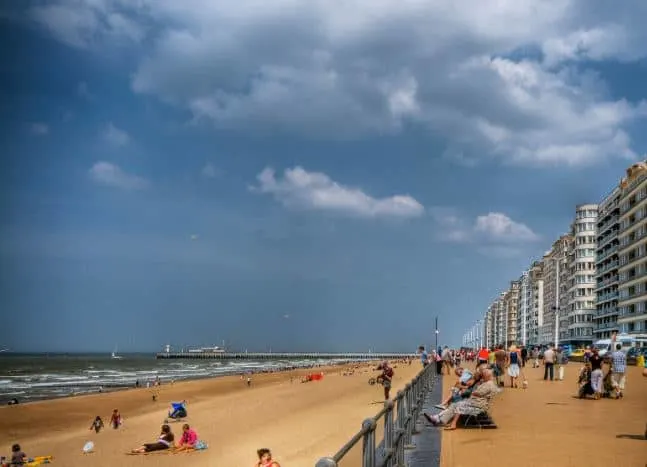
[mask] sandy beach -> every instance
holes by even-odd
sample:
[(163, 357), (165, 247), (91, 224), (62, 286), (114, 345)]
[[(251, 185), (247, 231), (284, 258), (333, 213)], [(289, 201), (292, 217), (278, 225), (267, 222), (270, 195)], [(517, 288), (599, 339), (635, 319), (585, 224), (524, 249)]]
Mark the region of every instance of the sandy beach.
[[(68, 467), (87, 466), (100, 467), (152, 465), (157, 466), (177, 465), (179, 456), (190, 457), (190, 464), (196, 467), (218, 465), (234, 467), (254, 465), (256, 448), (269, 447), (283, 466), (307, 467), (314, 464), (319, 457), (333, 454), (359, 429), (362, 421), (378, 412), (383, 404), (382, 387), (367, 385), (368, 378), (374, 374), (370, 365), (364, 364), (351, 376), (343, 376), (346, 366), (253, 375), (251, 389), (237, 376), (177, 383), (157, 388), (157, 401), (152, 401), (152, 389), (139, 389), (46, 401), (0, 408), (0, 431), (3, 435), (0, 453), (8, 456), (12, 442), (19, 442), (29, 456), (54, 455), (54, 464)], [(206, 451), (187, 454), (153, 454), (145, 456), (128, 456), (125, 452), (146, 442), (155, 441), (170, 402), (187, 399), (189, 415), (187, 420), (210, 446)], [(106, 429), (98, 434), (88, 429), (95, 415), (101, 415), (106, 425), (113, 408), (118, 408), (125, 420), (120, 430)], [(421, 368), (415, 360), (411, 365), (396, 364), (392, 395), (405, 386)], [(322, 370), (326, 375), (321, 382), (300, 383), (303, 375)], [(86, 455), (81, 453), (82, 446), (90, 439), (95, 443), (95, 453)], [(350, 466), (359, 450), (354, 450), (344, 464)], [(181, 423), (172, 423), (172, 429), (178, 436), (181, 431)]]

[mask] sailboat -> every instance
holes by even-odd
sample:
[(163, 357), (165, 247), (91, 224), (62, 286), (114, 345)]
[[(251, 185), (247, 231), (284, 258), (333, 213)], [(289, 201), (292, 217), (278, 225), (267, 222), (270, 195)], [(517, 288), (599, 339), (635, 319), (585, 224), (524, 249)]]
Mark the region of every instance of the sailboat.
[(113, 352), (111, 354), (111, 358), (114, 359), (120, 360), (124, 358), (123, 357), (117, 354), (117, 346), (115, 346), (115, 348)]

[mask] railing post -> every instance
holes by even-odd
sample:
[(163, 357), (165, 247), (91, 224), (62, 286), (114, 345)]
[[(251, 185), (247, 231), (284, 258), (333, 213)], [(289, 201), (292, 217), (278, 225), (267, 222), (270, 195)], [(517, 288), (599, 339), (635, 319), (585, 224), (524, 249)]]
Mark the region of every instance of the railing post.
[(406, 419), (405, 410), (404, 393), (401, 389), (397, 394), (396, 398), (397, 402), (396, 411), (397, 411), (396, 432), (398, 439), (396, 446), (396, 465), (401, 466), (404, 462), (405, 429), (405, 417)]
[(411, 383), (406, 385), (405, 392), (407, 412), (407, 419), (406, 430), (405, 435), (406, 443), (409, 447), (412, 441), (413, 409), (413, 388)]
[(386, 411), (384, 417), (384, 454), (386, 459), (385, 467), (390, 467), (394, 466), (395, 449), (393, 444), (394, 434), (394, 425), (393, 421), (394, 419), (393, 415), (394, 401), (388, 400), (384, 402)]
[(316, 467), (338, 467), (338, 463), (332, 458), (328, 457), (324, 458), (322, 458), (318, 460), (315, 466)]
[(363, 422), (362, 427), (365, 431), (363, 439), (363, 462), (362, 467), (376, 467), (375, 448), (375, 434), (376, 422), (371, 417)]

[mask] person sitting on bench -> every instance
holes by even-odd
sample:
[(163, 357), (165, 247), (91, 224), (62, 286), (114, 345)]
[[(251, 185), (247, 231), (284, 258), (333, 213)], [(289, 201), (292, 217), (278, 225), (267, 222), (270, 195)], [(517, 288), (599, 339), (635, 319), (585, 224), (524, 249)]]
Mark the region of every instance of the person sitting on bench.
[(480, 378), (480, 371), (477, 370), (476, 374), (474, 375), (469, 371), (461, 367), (455, 368), (455, 373), (458, 378), (455, 384), (451, 389), (451, 391), (447, 398), (440, 404), (439, 404), (434, 407), (444, 410), (452, 403), (460, 401), (461, 399), (469, 397), (473, 387)]
[(473, 391), (470, 397), (450, 405), (448, 408), (436, 415), (423, 414), (428, 421), (434, 425), (448, 425), (445, 430), (455, 430), (459, 419), (461, 415), (475, 416), (488, 411), (491, 401), (500, 391), (493, 379), (493, 372), (489, 369), (485, 369), (481, 371), (481, 383)]

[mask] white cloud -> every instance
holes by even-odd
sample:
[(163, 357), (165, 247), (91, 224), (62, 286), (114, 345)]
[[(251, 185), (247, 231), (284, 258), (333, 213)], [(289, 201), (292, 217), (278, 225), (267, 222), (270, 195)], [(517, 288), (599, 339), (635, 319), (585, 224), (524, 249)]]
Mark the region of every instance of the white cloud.
[(431, 208), (430, 212), (438, 226), (437, 237), (444, 241), (459, 243), (476, 243), (482, 245), (491, 245), (484, 249), (496, 246), (532, 242), (541, 238), (532, 229), (523, 223), (515, 221), (503, 213), (493, 212), (477, 216), (471, 223), (456, 214), (455, 210), (444, 208)]
[(147, 188), (149, 184), (148, 180), (136, 175), (126, 172), (116, 165), (103, 161), (99, 161), (93, 165), (89, 172), (89, 176), (95, 183), (125, 190), (141, 190)]
[(361, 217), (392, 217), (399, 218), (420, 217), (424, 212), (424, 208), (417, 200), (407, 195), (398, 195), (382, 198), (375, 198), (367, 194), (358, 188), (344, 186), (330, 179), (326, 174), (317, 172), (308, 172), (299, 166), (285, 170), (283, 179), (277, 179), (273, 170), (269, 168), (264, 169), (257, 177), (258, 185), (253, 190), (262, 193), (271, 195), (285, 206), (307, 209), (336, 212)]
[(201, 171), (201, 175), (206, 178), (215, 178), (219, 176), (221, 172), (220, 171), (220, 170), (211, 163), (206, 163), (204, 167), (203, 167)]
[(529, 227), (522, 223), (514, 221), (504, 214), (492, 212), (485, 215), (478, 216), (475, 221), (474, 230), (477, 234), (481, 234), (486, 236), (494, 241), (533, 241), (538, 239), (538, 235), (533, 232)]
[(101, 133), (103, 138), (109, 143), (119, 147), (127, 145), (130, 141), (130, 137), (128, 133), (124, 130), (120, 129), (115, 126), (110, 122), (103, 128)]
[(412, 124), (448, 140), (446, 156), (457, 155), (460, 162), (472, 166), (486, 156), (508, 163), (527, 165), (584, 165), (610, 158), (637, 159), (628, 130), (633, 122), (646, 116), (645, 104), (610, 97), (596, 74), (587, 70), (589, 61), (612, 60), (633, 61), (647, 56), (646, 2), (621, 2), (612, 5), (603, 0), (504, 0), (495, 2), (416, 0), (314, 0), (308, 3), (291, 0), (232, 2), (228, 0), (60, 0), (30, 10), (31, 17), (62, 41), (76, 47), (137, 41), (149, 30), (152, 47), (141, 58), (132, 79), (132, 90), (192, 111), (196, 121), (205, 121), (220, 128), (254, 131), (279, 131), (326, 138), (344, 138), (398, 132)]
[(114, 43), (129, 43), (141, 41), (145, 33), (145, 28), (139, 24), (136, 18), (131, 17), (138, 7), (144, 6), (142, 2), (129, 2), (118, 0), (60, 0), (29, 8), (27, 12), (29, 18), (50, 32), (56, 39), (73, 47), (87, 48), (103, 41)]
[(41, 122), (35, 122), (30, 125), (30, 130), (33, 135), (42, 136), (48, 135), (50, 130), (49, 125)]

